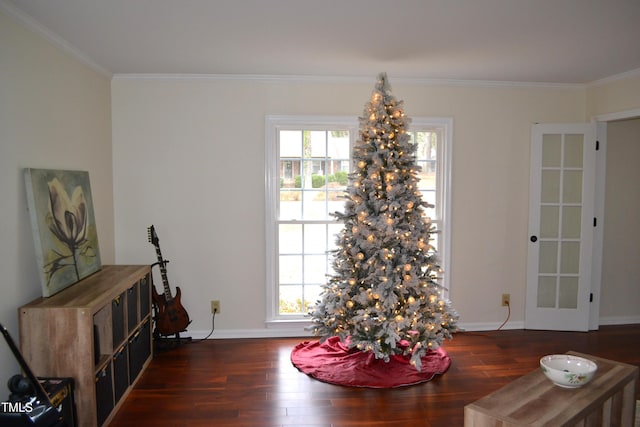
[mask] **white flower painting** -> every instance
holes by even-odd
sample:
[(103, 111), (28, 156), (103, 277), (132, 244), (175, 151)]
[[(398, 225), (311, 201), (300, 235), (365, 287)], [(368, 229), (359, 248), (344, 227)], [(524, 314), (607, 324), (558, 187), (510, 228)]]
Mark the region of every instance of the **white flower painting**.
[(28, 168), (24, 171), (27, 193), (27, 199), (43, 296), (48, 297), (99, 270), (101, 266), (88, 171), (74, 171), (39, 169)]

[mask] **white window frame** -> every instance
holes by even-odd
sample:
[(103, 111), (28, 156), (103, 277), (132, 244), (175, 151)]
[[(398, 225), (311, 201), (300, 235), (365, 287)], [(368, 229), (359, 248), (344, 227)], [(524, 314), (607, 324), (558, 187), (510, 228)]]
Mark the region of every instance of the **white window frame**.
[(439, 126), (443, 128), (442, 141), (438, 141), (444, 146), (438, 146), (437, 159), (437, 186), (436, 218), (437, 229), (441, 232), (441, 237), (438, 242), (438, 254), (441, 267), (443, 271), (440, 284), (444, 286), (442, 296), (448, 300), (451, 287), (450, 275), (451, 267), (451, 213), (452, 189), (451, 185), (453, 145), (453, 119), (445, 117), (419, 117), (412, 118), (407, 130), (412, 131), (421, 131), (430, 127)]
[[(278, 271), (278, 239), (277, 232), (278, 216), (279, 167), (277, 147), (277, 133), (281, 130), (305, 128), (309, 130), (339, 127), (349, 131), (351, 146), (359, 136), (359, 122), (356, 116), (306, 116), (266, 115), (265, 120), (265, 220), (266, 288), (265, 296), (266, 308), (266, 327), (280, 327), (287, 324), (309, 323), (309, 318), (304, 315), (290, 315), (284, 316), (279, 314)], [(451, 251), (451, 191), (453, 124), (453, 118), (431, 117), (411, 118), (410, 131), (420, 131), (435, 126), (443, 126), (443, 137), (437, 153), (438, 160), (437, 175), (437, 225), (442, 235), (439, 239), (438, 251), (443, 272), (441, 281), (445, 288), (442, 295), (448, 299), (450, 287)]]

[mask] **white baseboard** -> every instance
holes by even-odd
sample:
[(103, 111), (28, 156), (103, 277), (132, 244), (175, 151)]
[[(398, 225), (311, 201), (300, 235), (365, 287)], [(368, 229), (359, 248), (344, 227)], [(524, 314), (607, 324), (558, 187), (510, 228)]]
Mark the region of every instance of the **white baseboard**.
[[(460, 323), (459, 325), (462, 330), (467, 331), (492, 331), (496, 330), (501, 327), (502, 322), (477, 322), (475, 323)], [(505, 330), (524, 329), (524, 321), (510, 321), (502, 326), (501, 330)]]
[[(289, 324), (278, 326), (271, 325), (267, 328), (261, 329), (243, 329), (215, 330), (208, 339), (231, 339), (254, 338), (282, 338), (291, 337), (314, 338), (313, 334), (309, 331), (304, 329), (309, 323), (301, 323), (296, 325)], [(490, 331), (497, 330), (501, 324), (500, 322), (479, 322), (475, 323), (462, 323), (459, 325), (462, 331)], [(613, 325), (636, 324), (640, 324), (640, 316), (628, 316), (624, 317), (601, 317), (599, 322), (600, 326)], [(524, 329), (524, 321), (509, 321), (500, 329), (505, 330), (511, 330)], [(202, 339), (208, 335), (211, 331), (199, 330), (189, 331), (186, 335), (190, 336), (194, 339)]]
[[(307, 324), (301, 324), (293, 326), (289, 324), (281, 327), (270, 326), (269, 328), (261, 329), (244, 329), (222, 330), (215, 330), (208, 339), (231, 339), (254, 338), (278, 338), (295, 337), (314, 338), (313, 334), (309, 331), (304, 329)], [(495, 330), (501, 325), (501, 321), (494, 323), (476, 323), (460, 324), (460, 328), (464, 331), (488, 331)], [(188, 331), (187, 335), (195, 339), (200, 339), (206, 337), (210, 331), (198, 330)], [(524, 323), (515, 321), (517, 322), (509, 322), (502, 327), (503, 330), (512, 329), (524, 329)]]
[(636, 324), (640, 324), (640, 316), (623, 316), (617, 317), (600, 317), (599, 322), (599, 326), (614, 325)]
[[(313, 337), (312, 333), (301, 328), (290, 328), (276, 329), (272, 328), (266, 329), (245, 329), (223, 330), (215, 330), (208, 339), (232, 339), (255, 338), (274, 338), (297, 337)], [(187, 335), (189, 335), (195, 339), (200, 339), (206, 337), (211, 331), (194, 330), (196, 331), (188, 331)]]

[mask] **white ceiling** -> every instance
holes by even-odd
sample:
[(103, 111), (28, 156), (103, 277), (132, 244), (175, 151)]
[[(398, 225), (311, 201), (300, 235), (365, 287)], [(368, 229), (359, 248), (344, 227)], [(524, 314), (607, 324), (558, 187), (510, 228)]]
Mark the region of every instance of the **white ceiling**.
[(563, 83), (582, 84), (640, 69), (640, 0), (0, 0), (2, 9), (17, 17), (108, 74), (134, 73), (368, 77), (385, 70), (393, 78)]

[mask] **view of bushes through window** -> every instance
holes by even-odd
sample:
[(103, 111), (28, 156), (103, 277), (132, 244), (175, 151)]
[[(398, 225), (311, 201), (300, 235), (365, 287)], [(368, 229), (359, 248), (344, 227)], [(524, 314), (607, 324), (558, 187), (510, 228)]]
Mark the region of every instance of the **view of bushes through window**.
[[(279, 186), (277, 231), (278, 247), (278, 315), (305, 315), (318, 299), (322, 284), (326, 283), (327, 274), (331, 274), (332, 251), (335, 247), (335, 238), (343, 225), (335, 221), (331, 214), (336, 211), (342, 212), (345, 200), (343, 196), (347, 186), (350, 167), (350, 131), (337, 129), (314, 130), (298, 129), (278, 130)], [(440, 132), (430, 129), (411, 132), (412, 141), (418, 145), (416, 155), (418, 164), (422, 167), (420, 186), (425, 201), (436, 204), (436, 155)], [(425, 213), (432, 218), (436, 218), (435, 211), (429, 208)]]

